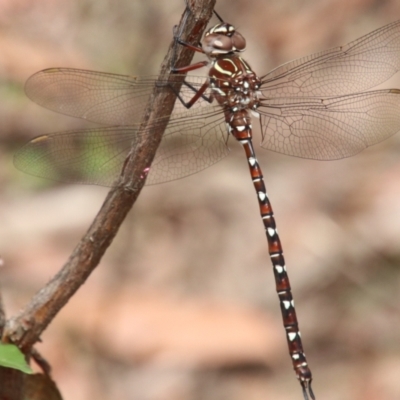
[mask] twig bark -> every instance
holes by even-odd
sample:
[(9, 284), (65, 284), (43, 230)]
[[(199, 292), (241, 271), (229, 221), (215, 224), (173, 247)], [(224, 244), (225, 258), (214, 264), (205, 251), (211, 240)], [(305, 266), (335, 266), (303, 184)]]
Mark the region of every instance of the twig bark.
[[(148, 134), (143, 136), (140, 143), (135, 145), (135, 153), (129, 155), (119, 182), (109, 193), (100, 211), (87, 232), (78, 244), (67, 262), (48, 284), (35, 295), (27, 306), (16, 316), (7, 321), (6, 328), (3, 337), (3, 341), (11, 341), (20, 347), (23, 352), (28, 353), (32, 347), (39, 339), (41, 334), (58, 312), (67, 302), (84, 282), (99, 263), (104, 253), (111, 243), (124, 219), (136, 200), (145, 182), (143, 171), (150, 166), (167, 124), (167, 119), (161, 124), (151, 125), (161, 111), (163, 116), (172, 111), (176, 99), (172, 91), (164, 91), (158, 94), (156, 87), (150, 100), (143, 118), (142, 127)], [(216, 0), (189, 0), (178, 29), (181, 29), (183, 39), (188, 42), (195, 43), (199, 42), (212, 13)], [(179, 67), (189, 64), (194, 52), (180, 45), (176, 50), (175, 66)], [(160, 79), (167, 79), (170, 73), (171, 60), (174, 52), (174, 41), (170, 46), (161, 68)]]

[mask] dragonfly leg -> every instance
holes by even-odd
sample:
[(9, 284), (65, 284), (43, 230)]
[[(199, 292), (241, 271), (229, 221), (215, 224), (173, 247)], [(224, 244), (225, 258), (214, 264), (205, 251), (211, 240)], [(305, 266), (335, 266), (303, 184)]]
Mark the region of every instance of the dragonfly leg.
[(195, 92), (195, 94), (190, 100), (186, 102), (178, 92), (171, 86), (172, 91), (173, 90), (177, 97), (185, 108), (190, 109), (201, 97), (203, 98), (210, 103), (212, 102), (212, 98), (205, 96), (204, 93), (209, 86), (209, 82), (205, 81), (203, 85), (198, 90), (194, 88), (193, 89)]
[[(205, 92), (209, 85), (207, 80), (198, 90), (188, 82), (184, 81), (183, 83), (188, 87), (193, 90), (194, 94), (193, 98), (187, 102), (183, 98), (173, 86), (170, 87), (174, 92), (185, 108), (189, 109), (198, 101), (200, 97), (210, 103), (212, 102), (212, 98), (204, 95)], [(176, 68), (174, 65), (171, 69), (171, 73), (187, 73), (187, 72), (202, 68), (208, 65), (209, 62), (205, 60), (189, 65), (182, 67)], [(194, 51), (204, 53), (203, 48), (202, 50), (201, 45), (197, 46), (188, 43), (184, 41), (180, 38), (180, 32), (178, 35), (176, 32), (176, 26), (174, 29), (174, 37), (175, 43), (186, 47)], [(172, 58), (175, 59), (175, 57)]]
[(194, 94), (193, 98), (188, 101), (185, 101), (178, 90), (172, 85), (171, 84), (167, 84), (170, 88), (175, 94), (185, 108), (189, 109), (200, 97), (204, 100), (211, 104), (213, 100), (213, 98), (204, 94), (205, 91), (208, 87), (208, 82), (205, 82), (200, 89), (197, 89), (192, 85), (188, 82), (185, 81), (182, 83), (194, 92)]
[[(199, 92), (198, 91), (195, 87), (188, 82), (186, 81), (184, 81), (183, 84), (189, 88), (195, 93)], [(213, 100), (214, 99), (210, 96), (206, 96), (205, 94), (202, 94), (201, 97), (202, 98), (206, 101), (211, 104)]]
[[(196, 52), (199, 52), (204, 54), (204, 50), (202, 49), (201, 44), (195, 45), (189, 43), (181, 39), (182, 31), (177, 32), (177, 27), (175, 24), (173, 31), (173, 36), (175, 44), (173, 49), (177, 49), (176, 48), (178, 44), (186, 47)], [(180, 68), (176, 68), (175, 66), (176, 54), (176, 50), (173, 55), (172, 60), (171, 72), (176, 73), (183, 73), (206, 66), (209, 63), (205, 61), (191, 65)], [(191, 11), (186, 3), (186, 8), (190, 13)], [(185, 22), (182, 26), (182, 30), (185, 24)], [(186, 18), (185, 21), (186, 23)]]
[[(208, 61), (200, 61), (202, 62), (197, 62), (197, 63), (182, 67), (178, 68), (173, 67), (171, 70), (172, 73), (184, 73), (198, 69), (202, 68), (208, 65)], [(185, 46), (191, 48), (190, 45), (184, 44), (182, 44), (183, 42), (179, 44), (181, 44)]]
[[(212, 97), (203, 95), (210, 84), (206, 81), (198, 90), (192, 85), (184, 80), (183, 84), (190, 88), (195, 93), (192, 99), (186, 102), (174, 87), (171, 86), (171, 88), (174, 92), (185, 108), (190, 109), (201, 97), (209, 103), (213, 102), (212, 101)], [(172, 62), (171, 73), (184, 73), (205, 67), (210, 63), (206, 60), (182, 67), (175, 67), (175, 61), (176, 57), (175, 52), (172, 58)], [(201, 44), (195, 45), (189, 43), (181, 39), (182, 34), (182, 30), (179, 32), (177, 32), (177, 26), (174, 26), (173, 34), (174, 36), (175, 46), (180, 45), (188, 48), (195, 52), (199, 52), (204, 54)], [(188, 0), (186, 0), (186, 9), (190, 12), (192, 12)]]

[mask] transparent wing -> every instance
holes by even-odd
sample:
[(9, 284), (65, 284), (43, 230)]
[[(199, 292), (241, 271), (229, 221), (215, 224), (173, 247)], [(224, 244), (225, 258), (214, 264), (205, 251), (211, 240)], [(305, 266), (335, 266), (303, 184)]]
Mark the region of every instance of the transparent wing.
[(397, 21), (374, 31), (346, 45), (295, 60), (284, 64), (262, 77), (263, 84), (261, 90), (264, 96), (268, 98), (278, 96), (296, 97), (309, 96), (318, 96), (325, 97), (342, 95), (359, 92), (372, 88), (385, 81), (400, 70), (400, 21)]
[[(157, 79), (157, 76), (141, 77), (136, 77), (119, 75), (93, 71), (64, 68), (54, 68), (41, 71), (31, 76), (26, 82), (25, 89), (27, 96), (36, 103), (51, 110), (67, 115), (81, 118), (106, 125), (130, 126), (140, 123), (141, 118)], [(190, 99), (195, 94), (194, 90), (199, 88), (204, 82), (206, 78), (202, 77), (190, 77), (190, 88), (187, 84), (182, 86), (180, 93), (183, 98)], [(159, 82), (158, 86), (160, 90), (174, 90), (174, 81), (181, 79), (180, 75), (173, 75), (169, 81)], [(200, 101), (193, 107), (197, 108), (205, 105)]]
[(263, 139), (260, 147), (289, 155), (320, 160), (328, 160), (344, 158), (355, 154), (366, 148), (383, 140), (396, 133), (400, 130), (400, 90), (394, 89), (368, 92), (324, 99), (312, 98), (279, 98), (266, 101), (259, 109)]
[[(139, 125), (125, 127), (113, 127), (68, 131), (40, 136), (29, 142), (16, 153), (14, 159), (15, 166), (22, 171), (32, 175), (57, 181), (112, 186), (120, 173), (131, 146), (135, 147), (142, 135), (147, 135), (147, 131), (139, 133)], [(168, 126), (149, 172), (146, 184), (155, 184), (177, 179), (193, 174), (214, 164), (229, 153), (227, 145), (227, 132), (220, 107), (211, 107), (207, 115), (191, 111), (184, 117), (172, 120)]]

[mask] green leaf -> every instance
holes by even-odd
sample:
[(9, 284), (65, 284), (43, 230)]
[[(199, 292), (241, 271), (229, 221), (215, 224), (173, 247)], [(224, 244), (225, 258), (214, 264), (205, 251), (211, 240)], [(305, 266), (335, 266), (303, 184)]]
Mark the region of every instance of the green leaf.
[(18, 347), (12, 344), (8, 344), (0, 343), (0, 366), (16, 369), (28, 374), (32, 374), (33, 372), (29, 365), (27, 363), (23, 354)]

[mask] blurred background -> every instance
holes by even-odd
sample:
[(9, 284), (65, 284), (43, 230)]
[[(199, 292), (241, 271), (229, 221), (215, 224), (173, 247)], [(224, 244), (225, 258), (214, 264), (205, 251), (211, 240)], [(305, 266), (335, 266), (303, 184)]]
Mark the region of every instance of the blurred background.
[[(50, 325), (37, 348), (53, 367), (53, 376), (65, 399), (124, 400), (232, 400), (303, 399), (287, 350), (263, 226), (260, 221), (257, 201), (241, 149), (234, 146), (231, 155), (215, 166), (183, 180), (145, 188), (100, 266)], [(306, 353), (314, 376), (314, 390), (319, 400), (392, 400), (400, 397), (400, 134), (351, 158), (330, 163), (298, 159), (258, 149), (258, 155), (274, 210), (291, 280)], [(172, 28), (179, 21), (185, 1), (129, 0), (0, 0), (0, 256), (2, 260), (0, 279), (7, 315), (14, 315), (60, 269), (98, 211), (108, 190), (102, 187), (59, 184), (24, 175), (12, 166), (13, 151), (38, 134), (94, 126), (44, 109), (27, 100), (23, 88), (25, 80), (40, 69), (63, 66), (134, 75), (157, 73), (172, 36)], [(260, 75), (289, 60), (349, 42), (400, 17), (400, 3), (395, 0), (219, 0), (216, 8), (225, 20), (235, 24), (248, 41), (247, 60)], [(400, 88), (399, 78), (384, 85)]]

